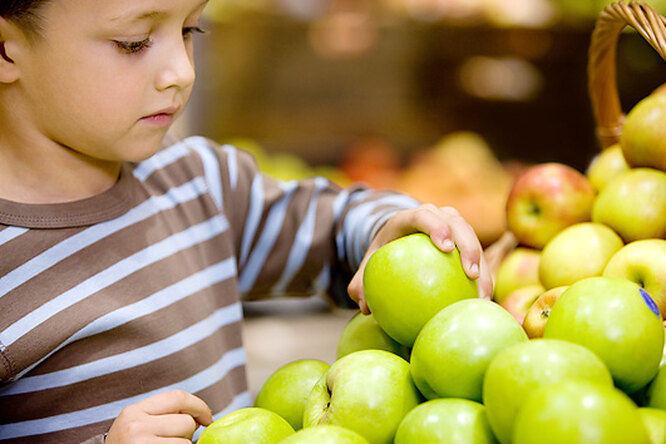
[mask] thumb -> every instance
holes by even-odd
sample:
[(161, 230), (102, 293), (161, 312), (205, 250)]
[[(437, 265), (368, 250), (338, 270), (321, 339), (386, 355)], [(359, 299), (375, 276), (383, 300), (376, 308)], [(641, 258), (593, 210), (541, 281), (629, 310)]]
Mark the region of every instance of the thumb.
[(369, 309), (365, 300), (363, 288), (363, 268), (359, 268), (359, 270), (355, 273), (350, 282), (347, 289), (349, 295), (351, 299), (357, 303), (362, 313), (366, 314), (370, 313)]

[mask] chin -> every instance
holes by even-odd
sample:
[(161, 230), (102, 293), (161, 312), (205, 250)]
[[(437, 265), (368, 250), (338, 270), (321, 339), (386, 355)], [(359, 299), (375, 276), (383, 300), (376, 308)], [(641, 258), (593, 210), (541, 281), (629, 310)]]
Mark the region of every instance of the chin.
[(165, 137), (165, 133), (158, 136), (144, 139), (133, 144), (131, 149), (122, 151), (122, 161), (133, 162), (141, 162), (153, 156), (160, 150), (170, 145), (169, 141), (172, 137)]

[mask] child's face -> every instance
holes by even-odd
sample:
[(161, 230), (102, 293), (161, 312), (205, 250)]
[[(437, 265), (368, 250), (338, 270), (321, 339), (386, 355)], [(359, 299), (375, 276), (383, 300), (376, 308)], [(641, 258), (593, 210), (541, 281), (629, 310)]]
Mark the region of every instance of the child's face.
[(158, 148), (170, 124), (189, 99), (194, 79), (192, 32), (197, 27), (205, 2), (200, 0), (56, 0), (44, 6), (44, 39), (32, 44), (20, 64), (20, 83), (27, 114), (37, 132), (87, 158), (106, 161), (140, 160), (153, 154)]

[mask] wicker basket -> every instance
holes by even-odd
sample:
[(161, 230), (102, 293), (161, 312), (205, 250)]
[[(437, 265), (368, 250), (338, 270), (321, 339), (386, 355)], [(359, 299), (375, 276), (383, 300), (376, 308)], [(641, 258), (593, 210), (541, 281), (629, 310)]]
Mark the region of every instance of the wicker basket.
[(645, 3), (633, 1), (629, 3), (614, 3), (606, 7), (600, 14), (596, 22), (590, 44), (588, 64), (588, 87), (594, 115), (597, 126), (596, 131), (597, 139), (603, 149), (619, 141), (625, 116), (621, 109), (616, 82), (616, 49), (619, 36), (623, 28), (627, 25), (633, 27), (655, 50), (666, 62), (666, 18), (661, 16)]
[[(622, 111), (618, 93), (616, 77), (616, 52), (619, 35), (626, 26), (632, 26), (655, 49), (662, 59), (666, 61), (666, 20), (645, 3), (633, 1), (629, 3), (621, 2), (613, 3), (605, 8), (598, 17), (593, 31), (589, 50), (588, 67), (588, 90), (596, 125), (596, 136), (602, 149), (617, 143), (621, 135), (625, 115)], [(517, 246), (518, 242), (511, 232), (506, 232), (500, 239), (488, 247), (484, 254), (487, 266), (494, 277), (501, 262)]]

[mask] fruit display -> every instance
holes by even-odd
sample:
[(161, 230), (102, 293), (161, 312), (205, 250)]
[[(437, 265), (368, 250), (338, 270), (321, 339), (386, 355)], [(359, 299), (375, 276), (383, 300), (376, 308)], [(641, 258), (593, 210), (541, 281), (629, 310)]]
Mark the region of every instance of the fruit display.
[[(538, 286), (536, 310), (528, 310), (525, 319), (536, 317), (530, 328), (499, 302), (472, 297), (445, 301), (442, 307), (429, 308), (427, 303), (404, 295), (402, 300), (429, 314), (413, 328), (408, 321), (415, 314), (405, 304), (386, 311), (380, 317), (358, 314), (351, 318), (339, 338), (337, 358), (331, 365), (315, 360), (298, 360), (281, 367), (265, 380), (252, 408), (234, 412), (208, 427), (206, 436), (229, 436), (226, 427), (243, 430), (245, 442), (398, 443), (439, 442), (474, 443), (517, 443), (550, 442), (651, 443), (650, 438), (666, 430), (666, 366), (661, 368), (666, 334), (657, 304), (639, 284), (622, 276), (583, 277), (570, 285), (545, 290), (537, 283), (512, 291), (503, 302), (510, 301), (512, 293)], [(378, 249), (373, 281), (376, 302), (396, 304), (393, 287), (403, 286), (417, 293), (424, 288), (423, 269), (432, 268), (445, 275), (461, 267), (459, 255), (443, 253), (423, 234), (410, 234)], [(285, 417), (282, 426), (264, 414), (266, 410)], [(454, 273), (450, 279), (466, 287), (467, 278)], [(402, 265), (409, 271), (400, 275), (401, 282), (392, 281)], [(450, 255), (431, 264), (426, 256)], [(416, 329), (414, 341), (405, 336), (405, 329)], [(421, 271), (408, 267), (411, 260), (421, 262)], [(534, 277), (535, 263), (528, 261), (530, 272)], [(301, 422), (289, 420), (300, 414)], [(661, 410), (664, 415), (642, 409)], [(411, 344), (411, 351), (398, 341)]]
[[(666, 125), (666, 100), (649, 97), (628, 113), (629, 130), (591, 161), (585, 173), (556, 161), (527, 167), (518, 175), (505, 196), (505, 223), (516, 245), (502, 258), (496, 271), (496, 285), (491, 300), (478, 299), (476, 283), (465, 276), (458, 251), (442, 253), (424, 233), (410, 234), (378, 248), (367, 263), (363, 280), (365, 296), (373, 317), (354, 316), (340, 338), (336, 362), (319, 366), (320, 378), (278, 368), (259, 393), (295, 389), (300, 396), (309, 389), (300, 424), (265, 416), (266, 410), (278, 414), (283, 405), (272, 407), (257, 398), (256, 405), (219, 419), (205, 431), (201, 439), (243, 430), (245, 442), (355, 442), (408, 444), (426, 442), (485, 443), (515, 444), (542, 443), (663, 444), (666, 434), (666, 330), (663, 317), (666, 312), (666, 154), (663, 129)], [(424, 171), (435, 163), (433, 157), (418, 167)], [(284, 374), (286, 379), (279, 389), (273, 381)], [(449, 148), (429, 154), (447, 155)], [(286, 395), (275, 394), (273, 398), (288, 400)], [(344, 437), (339, 428), (351, 432)]]

